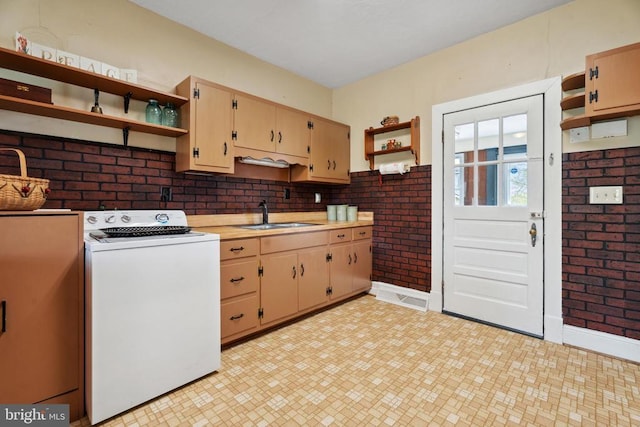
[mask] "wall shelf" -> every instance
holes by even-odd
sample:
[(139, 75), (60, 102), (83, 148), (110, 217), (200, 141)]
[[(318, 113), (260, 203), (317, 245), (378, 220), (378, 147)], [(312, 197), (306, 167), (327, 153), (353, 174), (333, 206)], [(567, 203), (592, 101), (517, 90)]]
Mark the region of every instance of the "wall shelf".
[[(189, 102), (189, 98), (148, 88), (142, 86), (50, 61), (27, 55), (4, 48), (0, 48), (0, 67), (65, 83), (118, 95), (123, 97), (125, 114), (127, 112), (130, 99), (145, 101), (156, 98), (161, 105), (170, 102), (179, 107)], [(127, 145), (129, 131), (133, 131), (170, 137), (177, 137), (188, 133), (188, 130), (152, 124), (122, 117), (101, 114), (19, 98), (0, 95), (0, 109), (41, 116), (72, 121), (113, 128), (122, 129), (124, 145)]]
[[(365, 159), (369, 161), (370, 169), (373, 170), (376, 156), (394, 153), (409, 151), (414, 155), (416, 165), (419, 165), (420, 138), (420, 119), (418, 115), (409, 121), (387, 126), (376, 128), (371, 127), (364, 130), (364, 139)], [(374, 146), (375, 140), (375, 135), (388, 133), (405, 129), (410, 130), (410, 145), (402, 147), (384, 150), (375, 150)]]

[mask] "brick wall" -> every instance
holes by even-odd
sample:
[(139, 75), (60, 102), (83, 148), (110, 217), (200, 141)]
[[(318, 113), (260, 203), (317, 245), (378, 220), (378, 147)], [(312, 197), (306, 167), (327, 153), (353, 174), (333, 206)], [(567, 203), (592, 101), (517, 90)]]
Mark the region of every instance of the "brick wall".
[[(563, 316), (565, 324), (596, 330), (640, 340), (640, 147), (625, 149), (618, 149), (565, 154), (563, 158), (563, 274)], [(619, 185), (624, 187), (624, 205), (605, 205), (589, 204), (589, 187)]]
[(336, 191), (334, 199), (336, 203), (357, 205), (360, 210), (374, 212), (375, 225), (373, 236), (373, 280), (428, 292), (431, 288), (431, 166), (412, 167), (410, 174), (381, 176), (377, 171), (352, 173), (352, 185)]
[[(126, 149), (111, 145), (5, 132), (0, 132), (0, 146), (19, 147), (26, 155), (29, 176), (46, 178), (50, 180), (51, 193), (43, 208), (67, 208), (75, 210), (98, 210), (102, 205), (107, 209), (179, 209), (191, 214), (259, 213), (258, 203), (265, 198), (273, 212), (324, 211), (333, 191), (332, 186), (296, 184), (219, 176), (206, 176), (175, 173), (175, 153), (132, 148)], [(1, 154), (0, 159), (0, 174), (18, 174), (17, 156)], [(172, 189), (172, 202), (161, 202), (160, 190), (164, 185)], [(321, 205), (314, 203), (314, 192), (321, 192), (326, 198)], [(290, 199), (284, 199), (285, 188), (290, 189)]]

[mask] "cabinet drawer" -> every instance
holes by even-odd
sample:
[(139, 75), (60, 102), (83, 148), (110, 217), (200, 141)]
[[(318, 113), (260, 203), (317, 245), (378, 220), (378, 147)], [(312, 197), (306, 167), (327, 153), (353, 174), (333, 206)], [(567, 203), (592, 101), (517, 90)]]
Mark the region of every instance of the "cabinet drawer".
[(236, 259), (251, 256), (256, 256), (259, 251), (259, 240), (256, 238), (248, 238), (250, 239), (224, 240), (220, 242), (220, 260), (222, 261), (232, 259)]
[(229, 261), (221, 263), (221, 269), (220, 273), (221, 277), (221, 300), (228, 298), (233, 297), (258, 291), (258, 266), (257, 259), (250, 259), (242, 261)]
[(370, 226), (366, 226), (364, 227), (357, 227), (353, 228), (353, 240), (355, 240), (368, 239), (372, 237), (372, 227)]
[(240, 300), (221, 304), (221, 332), (222, 338), (229, 336), (258, 327), (258, 299), (257, 294)]
[(293, 250), (310, 247), (326, 245), (328, 237), (326, 231), (320, 231), (318, 232), (300, 233), (263, 237), (261, 239), (261, 252), (262, 254)]
[(352, 240), (352, 230), (348, 228), (344, 229), (338, 229), (330, 231), (329, 243), (333, 244), (343, 242), (348, 242)]

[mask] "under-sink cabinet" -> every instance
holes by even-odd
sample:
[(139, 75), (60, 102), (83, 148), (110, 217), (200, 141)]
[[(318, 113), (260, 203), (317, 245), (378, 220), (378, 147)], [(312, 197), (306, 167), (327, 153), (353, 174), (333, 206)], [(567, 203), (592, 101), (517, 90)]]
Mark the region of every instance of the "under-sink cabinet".
[[(328, 282), (327, 249), (328, 235), (326, 231), (272, 236), (261, 238), (261, 288), (260, 292), (261, 302), (260, 316), (262, 325), (267, 325), (279, 320), (289, 318), (301, 311), (313, 306), (320, 304), (324, 301), (318, 301), (318, 296), (326, 293)], [(299, 307), (301, 300), (303, 307)]]
[(0, 359), (0, 401), (4, 404), (69, 404), (71, 421), (84, 416), (84, 258), (82, 234), (83, 225), (82, 217), (76, 213), (16, 213), (0, 213)]

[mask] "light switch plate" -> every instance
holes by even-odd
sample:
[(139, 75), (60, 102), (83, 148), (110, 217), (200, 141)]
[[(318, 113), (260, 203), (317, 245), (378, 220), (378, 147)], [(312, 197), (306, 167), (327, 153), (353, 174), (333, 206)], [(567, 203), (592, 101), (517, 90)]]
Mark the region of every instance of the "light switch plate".
[(590, 187), (590, 197), (589, 204), (623, 204), (623, 186), (601, 186), (599, 187)]
[(571, 128), (569, 133), (570, 135), (570, 143), (575, 143), (588, 141), (590, 139), (589, 132), (589, 127), (584, 126), (586, 127)]

